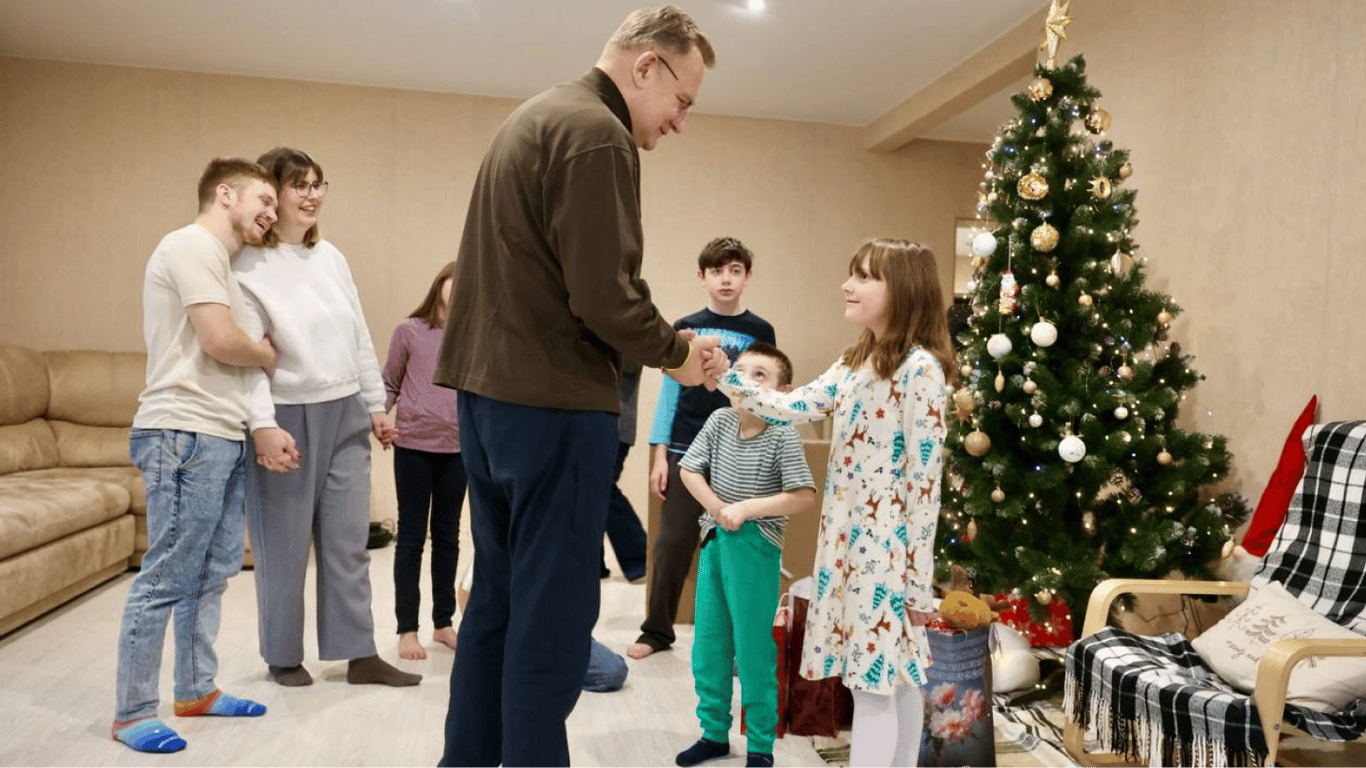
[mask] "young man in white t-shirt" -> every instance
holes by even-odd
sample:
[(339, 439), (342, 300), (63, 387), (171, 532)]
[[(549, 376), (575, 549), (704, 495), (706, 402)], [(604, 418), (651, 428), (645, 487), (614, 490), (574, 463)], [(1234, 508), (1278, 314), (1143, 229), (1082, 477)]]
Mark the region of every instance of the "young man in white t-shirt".
[[(147, 380), (133, 424), (129, 451), (146, 484), (148, 548), (129, 593), (120, 629), (113, 738), (140, 752), (174, 752), (187, 743), (157, 717), (161, 655), (166, 625), (175, 612), (175, 711), (178, 716), (256, 716), (265, 713), (264, 705), (222, 693), (213, 682), (218, 665), (213, 647), (220, 621), (221, 598), (229, 577), (240, 571), (244, 550), (245, 432), (250, 381), (272, 371), (277, 357), (270, 339), (242, 330), (244, 303), (229, 262), (245, 243), (259, 243), (276, 219), (277, 192), (269, 174), (257, 164), (238, 159), (216, 159), (208, 165), (199, 182), (200, 212), (195, 222), (164, 236), (149, 260), (144, 277), (144, 338), (147, 350)], [(297, 459), (291, 439), (269, 423), (253, 434), (258, 439), (272, 438), (287, 447), (270, 461), (273, 468), (285, 472)]]

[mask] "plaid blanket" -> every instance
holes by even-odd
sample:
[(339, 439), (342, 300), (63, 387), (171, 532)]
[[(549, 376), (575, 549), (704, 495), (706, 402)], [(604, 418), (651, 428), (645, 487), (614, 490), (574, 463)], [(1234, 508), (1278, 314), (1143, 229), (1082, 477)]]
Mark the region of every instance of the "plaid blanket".
[[(1263, 763), (1268, 749), (1252, 697), (1233, 689), (1210, 670), (1183, 636), (1176, 634), (1143, 637), (1109, 627), (1070, 646), (1066, 656), (1065, 712), (1077, 719), (1102, 749), (1153, 765), (1243, 766)], [(1366, 528), (1361, 522), (1366, 476), (1366, 422), (1333, 422), (1305, 430), (1306, 468), (1274, 543), (1251, 580), (1255, 588), (1276, 580), (1311, 609), (1354, 631), (1366, 633)], [(1329, 714), (1288, 704), (1283, 718), (1295, 727), (1326, 741), (1351, 741), (1366, 733), (1366, 702), (1358, 701), (1350, 710)]]
[[(1155, 766), (1254, 766), (1263, 764), (1268, 749), (1251, 696), (1235, 690), (1212, 673), (1185, 638), (1175, 633), (1149, 637), (1138, 636), (1117, 628), (1107, 628), (1070, 646), (1066, 656), (1067, 671), (1063, 709), (1100, 743), (1098, 748)], [(1287, 704), (1284, 719), (1312, 736), (1333, 741), (1351, 741), (1366, 733), (1366, 706), (1360, 702), (1354, 710), (1331, 714)]]

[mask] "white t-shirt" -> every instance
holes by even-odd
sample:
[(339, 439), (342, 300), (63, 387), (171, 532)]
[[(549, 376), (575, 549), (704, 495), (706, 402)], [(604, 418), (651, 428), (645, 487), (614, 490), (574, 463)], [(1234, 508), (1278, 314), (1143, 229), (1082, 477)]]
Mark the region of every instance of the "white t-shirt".
[(235, 322), (254, 338), (260, 339), (260, 327), (252, 328), (243, 295), (231, 270), (229, 253), (221, 240), (195, 222), (166, 235), (156, 247), (146, 266), (143, 296), (144, 340), (148, 356), (146, 382), (133, 423), (134, 428), (171, 429), (202, 433), (241, 442), (249, 411), (249, 391), (254, 381), (266, 382), (262, 369), (226, 365), (207, 355), (200, 345), (186, 310), (190, 305), (210, 303), (228, 305)]
[(342, 253), (325, 239), (310, 248), (286, 243), (269, 249), (245, 247), (233, 262), (233, 271), (241, 285), (247, 305), (270, 336), (279, 356), (274, 379), (260, 382), (252, 391), (252, 425), (273, 415), (274, 404), (305, 404), (332, 401), (358, 392), (371, 413), (384, 412), (385, 393), (377, 359), (352, 275)]

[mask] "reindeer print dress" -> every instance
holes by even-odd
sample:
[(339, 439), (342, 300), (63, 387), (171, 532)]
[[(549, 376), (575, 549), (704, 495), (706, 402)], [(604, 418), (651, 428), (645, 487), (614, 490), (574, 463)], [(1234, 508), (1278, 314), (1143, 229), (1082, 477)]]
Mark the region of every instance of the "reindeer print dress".
[(738, 405), (775, 424), (833, 419), (831, 446), (823, 498), (814, 572), (815, 589), (809, 613), (800, 671), (807, 680), (838, 676), (849, 688), (888, 696), (897, 686), (924, 685), (930, 660), (925, 628), (912, 625), (907, 611), (934, 612), (932, 554), (940, 502), (947, 395), (944, 372), (934, 355), (915, 346), (890, 379), (879, 379), (870, 366), (852, 371), (839, 360), (814, 382), (788, 393), (759, 388), (732, 371), (721, 378), (719, 389), (741, 399)]

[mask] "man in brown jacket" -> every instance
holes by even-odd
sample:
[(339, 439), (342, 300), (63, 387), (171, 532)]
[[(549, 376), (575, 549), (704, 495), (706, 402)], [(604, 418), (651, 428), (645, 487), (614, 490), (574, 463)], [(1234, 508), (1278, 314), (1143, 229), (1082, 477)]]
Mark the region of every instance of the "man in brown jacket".
[(661, 369), (686, 385), (698, 385), (728, 367), (716, 340), (676, 333), (651, 301), (648, 286), (640, 277), (643, 242), (640, 208), (638, 149), (652, 150), (661, 137), (681, 131), (714, 56), (711, 45), (686, 12), (667, 6), (633, 12), (618, 29), (589, 73), (530, 98), (516, 109), (493, 138), (474, 186), (457, 263), (451, 306), (435, 382), (459, 390), (458, 414), (471, 503), (471, 524), (476, 555), (472, 592), (460, 628), (459, 651), (452, 675), (443, 765), (569, 765), (565, 723), (583, 685), (599, 603), (599, 562), (618, 438), (618, 377), (623, 357)]

